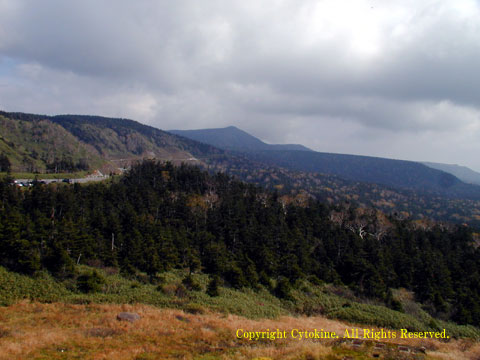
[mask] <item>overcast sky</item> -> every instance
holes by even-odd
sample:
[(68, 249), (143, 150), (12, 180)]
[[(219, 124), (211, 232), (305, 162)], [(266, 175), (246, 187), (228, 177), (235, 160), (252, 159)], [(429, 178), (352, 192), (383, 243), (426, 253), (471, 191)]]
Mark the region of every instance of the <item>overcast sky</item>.
[(0, 109), (43, 114), (77, 113), (129, 118), (163, 129), (196, 129), (235, 125), (270, 143), (301, 143), (314, 150), (462, 164), (480, 171), (480, 0), (327, 0), (323, 1), (297, 0), (107, 0), (0, 0)]

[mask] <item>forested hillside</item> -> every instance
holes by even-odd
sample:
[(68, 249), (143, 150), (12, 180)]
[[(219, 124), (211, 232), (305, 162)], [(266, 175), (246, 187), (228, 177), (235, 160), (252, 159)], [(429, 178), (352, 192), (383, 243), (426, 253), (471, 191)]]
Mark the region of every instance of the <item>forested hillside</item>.
[(105, 161), (95, 149), (87, 144), (80, 141), (61, 126), (46, 119), (36, 119), (36, 121), (25, 121), (12, 119), (4, 116), (0, 113), (0, 152), (11, 164), (10, 170), (30, 172), (45, 172), (50, 171), (69, 172), (99, 168)]
[(50, 116), (19, 113), (0, 112), (0, 153), (8, 157), (13, 171), (36, 172), (42, 173), (55, 171), (63, 164), (71, 162), (72, 166), (63, 166), (62, 171), (90, 170), (101, 169), (107, 173), (111, 171), (116, 172), (120, 168), (129, 166), (131, 162), (145, 158), (153, 158), (174, 161), (192, 161), (198, 164), (202, 161), (197, 159), (215, 155), (224, 152), (209, 145), (203, 144), (167, 133), (163, 131), (131, 120), (108, 118), (97, 116), (66, 115)]
[(339, 176), (310, 172), (295, 171), (254, 160), (246, 155), (237, 154), (233, 156), (229, 153), (210, 158), (207, 162), (210, 171), (222, 171), (244, 181), (278, 192), (280, 197), (286, 202), (302, 203), (311, 198), (331, 204), (343, 204), (376, 209), (401, 219), (407, 218), (422, 222), (429, 219), (437, 221), (444, 221), (480, 226), (480, 201), (462, 198), (452, 198), (429, 192), (400, 188), (374, 183), (369, 183), (343, 179)]
[(126, 175), (109, 184), (70, 185), (66, 184), (46, 185), (39, 184), (27, 189), (16, 188), (8, 178), (0, 182), (0, 265), (17, 272), (33, 275), (43, 269), (62, 280), (74, 275), (74, 265), (95, 262), (99, 265), (119, 268), (124, 276), (141, 271), (153, 278), (159, 273), (172, 268), (189, 268), (191, 272), (201, 271), (217, 276), (233, 288), (266, 286), (278, 297), (288, 299), (290, 291), (303, 279), (348, 285), (358, 296), (373, 298), (395, 308), (390, 289), (403, 287), (412, 291), (431, 313), (443, 319), (452, 319), (458, 322), (480, 325), (480, 254), (470, 228), (462, 226), (420, 228), (413, 223), (362, 209), (330, 206), (311, 200), (299, 205), (283, 203), (275, 192), (271, 193), (235, 180), (223, 174), (211, 175), (196, 168), (147, 161), (133, 167)]

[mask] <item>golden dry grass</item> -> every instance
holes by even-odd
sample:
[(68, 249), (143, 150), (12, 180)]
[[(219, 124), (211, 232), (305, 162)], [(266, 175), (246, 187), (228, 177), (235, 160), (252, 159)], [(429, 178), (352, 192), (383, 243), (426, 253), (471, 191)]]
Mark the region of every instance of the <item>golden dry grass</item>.
[[(285, 317), (275, 320), (251, 320), (237, 316), (213, 313), (197, 314), (187, 314), (180, 310), (160, 309), (145, 305), (75, 305), (59, 303), (45, 304), (23, 302), (8, 307), (0, 308), (0, 359), (102, 359), (117, 360), (136, 359), (140, 360), (159, 359), (176, 359), (199, 360), (230, 359), (249, 360), (257, 358), (282, 359), (340, 359), (332, 348), (335, 340), (297, 340), (290, 338), (272, 341), (264, 339), (256, 342), (235, 338), (237, 329), (252, 331), (263, 331), (267, 329), (291, 332), (292, 329), (322, 329), (343, 334), (345, 329), (351, 329), (351, 325), (321, 317)], [(480, 345), (470, 340), (451, 341), (446, 343), (435, 340), (408, 340), (396, 339), (383, 341), (427, 348), (428, 358), (437, 359), (480, 359)], [(121, 311), (135, 312), (142, 316), (140, 320), (134, 323), (116, 321), (116, 315)]]

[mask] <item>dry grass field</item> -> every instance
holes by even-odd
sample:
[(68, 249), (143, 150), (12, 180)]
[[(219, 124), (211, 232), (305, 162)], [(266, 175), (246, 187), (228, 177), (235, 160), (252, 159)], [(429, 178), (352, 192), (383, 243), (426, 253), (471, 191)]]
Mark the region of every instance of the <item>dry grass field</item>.
[[(335, 332), (343, 336), (345, 329), (351, 329), (352, 325), (320, 317), (284, 317), (274, 320), (250, 320), (239, 316), (214, 313), (197, 309), (196, 314), (186, 313), (180, 310), (160, 309), (145, 305), (76, 305), (59, 303), (47, 304), (21, 302), (14, 305), (0, 308), (0, 359), (10, 360), (23, 359), (107, 359), (111, 360), (187, 359), (204, 360), (227, 359), (301, 359), (305, 360), (326, 359), (368, 359), (374, 357), (387, 359), (480, 359), (480, 344), (469, 340), (451, 340), (447, 342), (421, 339), (413, 340), (391, 339), (381, 340), (390, 351), (373, 351), (374, 341), (355, 347), (346, 343), (341, 343), (341, 339), (307, 340), (288, 339), (251, 341), (236, 338), (238, 328), (247, 331), (284, 330), (289, 334), (293, 329), (308, 330), (315, 329)], [(124, 311), (139, 313), (141, 319), (133, 323), (116, 320), (117, 313)], [(401, 344), (426, 349), (426, 353), (412, 354), (391, 350), (399, 346), (390, 344)]]

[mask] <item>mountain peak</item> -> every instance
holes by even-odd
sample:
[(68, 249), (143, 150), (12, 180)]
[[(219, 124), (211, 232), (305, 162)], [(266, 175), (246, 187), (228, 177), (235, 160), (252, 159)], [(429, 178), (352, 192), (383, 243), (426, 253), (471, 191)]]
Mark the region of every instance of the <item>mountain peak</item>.
[(291, 144), (267, 144), (254, 136), (235, 126), (232, 125), (224, 128), (216, 128), (193, 130), (170, 130), (171, 133), (189, 138), (194, 140), (212, 145), (223, 149), (241, 151), (274, 150), (289, 150), (312, 151), (303, 145)]

